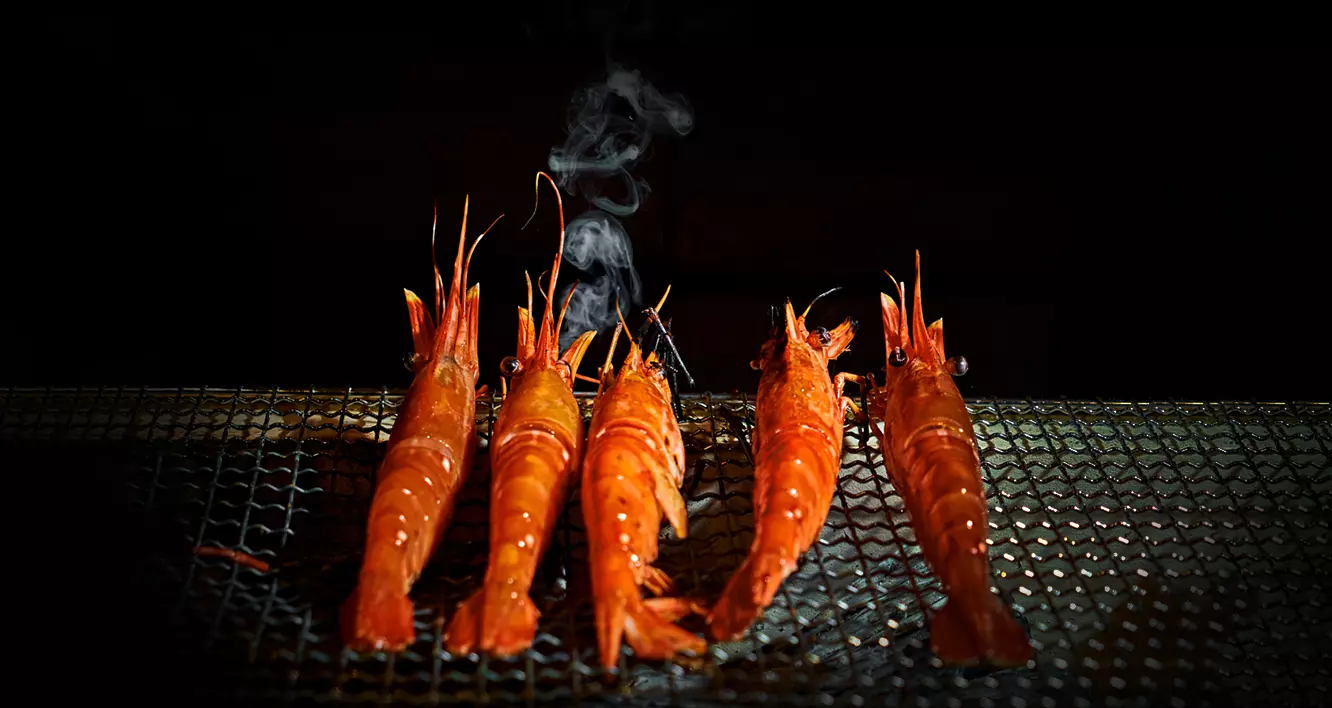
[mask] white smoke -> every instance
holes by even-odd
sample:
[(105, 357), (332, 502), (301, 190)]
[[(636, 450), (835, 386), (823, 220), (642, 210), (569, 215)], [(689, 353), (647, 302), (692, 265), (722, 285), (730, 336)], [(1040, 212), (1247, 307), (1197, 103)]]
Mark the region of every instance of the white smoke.
[[(664, 96), (638, 73), (612, 64), (605, 80), (580, 90), (573, 98), (568, 129), (569, 135), (563, 147), (552, 150), (548, 163), (558, 183), (570, 196), (581, 194), (593, 208), (567, 225), (564, 257), (573, 265), (597, 277), (593, 282), (580, 284), (571, 301), (560, 337), (560, 348), (565, 348), (581, 333), (589, 330), (604, 331), (618, 322), (614, 302), (618, 295), (623, 310), (642, 305), (641, 281), (632, 261), (632, 248), (626, 231), (617, 218), (635, 214), (650, 191), (647, 183), (629, 172), (646, 154), (653, 133), (687, 135), (693, 128), (692, 110), (683, 95)], [(618, 186), (622, 191), (621, 201), (607, 195), (607, 188)], [(569, 289), (566, 285), (556, 302), (562, 302)]]

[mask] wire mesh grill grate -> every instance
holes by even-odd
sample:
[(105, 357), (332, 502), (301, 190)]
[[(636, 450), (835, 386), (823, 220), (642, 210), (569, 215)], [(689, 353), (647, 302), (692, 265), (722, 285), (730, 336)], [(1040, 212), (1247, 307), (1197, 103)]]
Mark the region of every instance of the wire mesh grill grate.
[[(1029, 628), (1038, 656), (1027, 669), (990, 672), (940, 668), (928, 650), (927, 614), (943, 602), (866, 428), (848, 425), (841, 481), (821, 539), (742, 642), (715, 644), (696, 666), (637, 661), (626, 647), (614, 678), (598, 671), (577, 488), (532, 591), (543, 616), (533, 650), (513, 660), (450, 656), (442, 649), (441, 626), (484, 573), (487, 522), (484, 453), (460, 500), (452, 529), (415, 589), (417, 642), (402, 655), (351, 654), (338, 642), (337, 607), (354, 584), (374, 475), (401, 399), (401, 391), (126, 389), (0, 391), (0, 444), (128, 449), (124, 490), (139, 512), (162, 518), (178, 545), (154, 554), (132, 574), (144, 592), (165, 593), (183, 651), (195, 651), (208, 662), (192, 682), (201, 695), (275, 701), (358, 701), (428, 704), (485, 700), (505, 704), (631, 701), (647, 704), (954, 705), (1224, 705), (1233, 703), (1320, 704), (1332, 698), (1329, 593), (1332, 407), (1322, 404), (970, 401), (989, 487), (994, 584)], [(745, 397), (684, 396), (690, 535), (683, 542), (664, 529), (660, 564), (683, 593), (716, 597), (752, 539), (749, 492), (752, 474), (743, 443), (753, 403)], [(242, 550), (274, 565), (270, 574), (189, 552), (195, 544)], [(495, 397), (478, 402), (483, 442), (500, 404)]]

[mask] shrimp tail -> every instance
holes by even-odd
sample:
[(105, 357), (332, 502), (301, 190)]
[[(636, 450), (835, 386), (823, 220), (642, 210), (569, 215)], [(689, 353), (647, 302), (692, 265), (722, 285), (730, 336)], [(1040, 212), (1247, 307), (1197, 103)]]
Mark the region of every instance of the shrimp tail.
[(1030, 658), (1032, 651), (1027, 634), (998, 597), (986, 591), (983, 596), (968, 602), (960, 602), (950, 599), (931, 621), (931, 649), (941, 661), (950, 666), (972, 666), (984, 663), (1003, 668), (1024, 666)]
[(394, 592), (386, 588), (377, 588), (367, 591), (359, 585), (341, 607), (340, 618), (345, 634), (350, 637), (349, 646), (356, 651), (381, 651), (394, 652), (401, 651), (414, 642), (413, 604), (405, 592)]
[(675, 621), (691, 614), (703, 614), (706, 610), (697, 599), (679, 597), (642, 599), (634, 595), (619, 594), (617, 599), (598, 601), (596, 609), (596, 620), (599, 655), (604, 669), (613, 669), (618, 661), (622, 639), (628, 643), (639, 659), (664, 660), (688, 653), (701, 656), (706, 648), (706, 640), (675, 624)]
[(450, 653), (456, 656), (465, 656), (477, 651), (484, 651), (498, 657), (512, 657), (526, 650), (535, 639), (540, 613), (526, 593), (511, 593), (506, 586), (490, 585), (476, 591), (460, 605), (448, 628), (446, 644)]
[(797, 567), (796, 561), (780, 551), (759, 551), (750, 554), (732, 576), (718, 601), (712, 608), (707, 620), (711, 634), (716, 641), (734, 641), (740, 639), (753, 622), (773, 600), (782, 583)]
[(486, 589), (487, 597), (482, 615), (482, 625), (485, 629), (481, 639), (488, 652), (501, 657), (515, 656), (530, 647), (536, 636), (538, 620), (541, 614), (527, 593), (512, 593), (506, 588), (496, 584)]

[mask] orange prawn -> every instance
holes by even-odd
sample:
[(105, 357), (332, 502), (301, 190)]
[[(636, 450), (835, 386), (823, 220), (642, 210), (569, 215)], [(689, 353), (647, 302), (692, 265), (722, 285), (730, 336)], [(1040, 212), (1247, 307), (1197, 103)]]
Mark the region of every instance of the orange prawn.
[(433, 322), (425, 305), (411, 290), (404, 290), (410, 317), (415, 351), (410, 361), (415, 375), (400, 407), (377, 478), (377, 483), (369, 514), (365, 548), (357, 586), (342, 608), (341, 623), (345, 644), (355, 651), (400, 651), (414, 641), (413, 605), (408, 595), (451, 520), (456, 495), (471, 468), (476, 448), (476, 383), (478, 376), (477, 333), (480, 284), (472, 286), (463, 297), (472, 254), (489, 227), (474, 241), (464, 262), (468, 205), (466, 198), (451, 288), (445, 302), (442, 276), (434, 259), (434, 227), (432, 223), (432, 262), (435, 278), (437, 322)]
[[(540, 615), (529, 595), (538, 564), (546, 550), (581, 460), (584, 441), (583, 417), (572, 390), (578, 367), (596, 331), (583, 332), (560, 357), (557, 338), (574, 291), (567, 295), (557, 323), (552, 321), (552, 306), (564, 243), (562, 200), (556, 187), (560, 216), (560, 243), (551, 272), (539, 334), (534, 330), (531, 281), (528, 277), (527, 308), (519, 307), (518, 354), (501, 361), (501, 373), (511, 379), (491, 436), (489, 450), (492, 474), (489, 561), (482, 587), (463, 602), (447, 628), (447, 651), (458, 656), (481, 650), (499, 656), (513, 656), (532, 645)], [(549, 175), (539, 171), (536, 186), (538, 193), (542, 176), (555, 186)]]
[(756, 401), (756, 416), (752, 447), (755, 481), (752, 495), (756, 532), (747, 557), (729, 581), (707, 619), (712, 637), (719, 641), (737, 640), (772, 601), (782, 582), (797, 568), (799, 559), (817, 539), (829, 510), (839, 474), (846, 409), (856, 406), (842, 394), (846, 381), (859, 382), (859, 377), (845, 372), (830, 378), (827, 365), (847, 349), (857, 330), (857, 323), (849, 317), (831, 331), (818, 326), (812, 332), (805, 327), (809, 308), (798, 317), (787, 299), (783, 326), (776, 327), (752, 366), (762, 371)]
[(989, 590), (991, 584), (988, 554), (988, 508), (972, 421), (953, 377), (965, 374), (969, 366), (963, 357), (945, 358), (942, 319), (926, 327), (921, 305), (920, 258), (917, 250), (913, 310), (909, 329), (904, 287), (893, 278), (901, 308), (886, 294), (881, 294), (881, 311), (888, 362), (884, 387), (873, 387), (870, 412), (883, 423), (874, 427), (894, 487), (904, 499), (923, 554), (941, 581), (948, 601), (931, 619), (932, 652), (947, 665), (966, 666), (984, 662), (1007, 667), (1024, 665), (1033, 653), (1024, 631), (1000, 599)]
[[(589, 558), (599, 655), (602, 667), (608, 671), (617, 665), (622, 640), (626, 640), (640, 659), (664, 659), (690, 652), (700, 656), (707, 644), (702, 638), (674, 624), (677, 619), (706, 611), (695, 599), (663, 597), (672, 586), (668, 577), (654, 566), (663, 515), (681, 539), (687, 536), (686, 506), (679, 490), (683, 483), (685, 456), (683, 439), (674, 411), (666, 372), (654, 351), (644, 360), (639, 345), (630, 338), (630, 349), (617, 376), (611, 362), (621, 332), (628, 330), (621, 316), (600, 374), (582, 473), (581, 502), (588, 535)], [(658, 597), (644, 600), (640, 591), (643, 586)], [(670, 287), (655, 310), (660, 311)]]

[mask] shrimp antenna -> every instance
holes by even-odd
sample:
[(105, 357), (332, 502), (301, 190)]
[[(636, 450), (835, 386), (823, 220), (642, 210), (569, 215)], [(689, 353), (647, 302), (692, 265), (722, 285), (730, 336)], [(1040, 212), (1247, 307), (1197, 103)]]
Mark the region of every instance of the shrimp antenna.
[(526, 283), (527, 295), (527, 309), (530, 315), (532, 310), (533, 298), (533, 293), (532, 282), (530, 278), (530, 274), (525, 269), (524, 274)]
[(888, 271), (885, 269), (883, 272), (888, 276), (893, 283), (896, 288), (900, 289), (900, 285), (896, 278)]
[(463, 285), (466, 286), (470, 264), (474, 251), (481, 241), (488, 233), (505, 215), (501, 214), (475, 239), (467, 254), (466, 260), (464, 264), (463, 273)]
[(659, 314), (662, 308), (663, 308), (672, 287), (668, 284), (666, 288), (665, 292), (660, 300), (653, 310)]
[(551, 271), (547, 270), (546, 271), (542, 271), (539, 275), (536, 283), (537, 287), (537, 291), (541, 294), (544, 301), (546, 298), (546, 290), (542, 287), (541, 283), (541, 279)]
[(801, 315), (801, 319), (805, 318), (814, 305), (821, 299), (844, 288), (841, 286), (837, 286), (817, 296), (810, 302), (805, 311)]
[(645, 334), (647, 325), (655, 324), (659, 333), (658, 337), (655, 341), (653, 355), (657, 354), (656, 350), (664, 340), (674, 363), (669, 365), (673, 371), (677, 367), (684, 375), (690, 387), (694, 386), (694, 380), (684, 364), (675, 345), (666, 325), (660, 319), (659, 314), (670, 292), (672, 286), (668, 285), (665, 292), (655, 308), (646, 310), (649, 320), (645, 325), (640, 341), (647, 341), (642, 338)]
[[(537, 216), (537, 209), (541, 204), (541, 177), (544, 172), (537, 172), (537, 189), (535, 189), (535, 197), (531, 206), (531, 213), (527, 217), (527, 221), (523, 221), (521, 226), (518, 227), (519, 232), (524, 232), (535, 216)], [(559, 194), (559, 189), (555, 187), (555, 194)]]
[(563, 304), (562, 308), (559, 314), (555, 330), (557, 335), (561, 331), (563, 322), (575, 291), (580, 282), (575, 280), (571, 286)]
[(539, 194), (541, 181), (543, 177), (549, 182), (556, 195), (560, 222), (559, 245), (554, 256), (554, 262), (550, 272), (550, 281), (545, 294), (545, 310), (541, 320), (542, 324), (536, 347), (538, 351), (546, 351), (551, 341), (558, 334), (551, 331), (553, 316), (555, 289), (565, 244), (565, 223), (563, 211), (562, 198), (558, 184), (546, 173), (540, 170), (536, 175), (534, 183), (534, 211), (528, 220), (528, 224), (534, 216), (539, 205)]
[(624, 329), (623, 322), (615, 324), (616, 326), (605, 361), (602, 368), (603, 371), (611, 369), (613, 365), (613, 356), (618, 343), (618, 340), (622, 330)]
[(619, 317), (620, 323), (626, 331), (626, 336), (629, 340), (632, 345), (633, 343), (633, 339), (632, 335), (628, 334), (629, 327), (626, 322), (621, 310), (618, 296), (617, 294), (615, 301), (616, 312)]
[(442, 324), (443, 312), (443, 289), (442, 278), (437, 264), (436, 253), (436, 238), (437, 216), (438, 212), (436, 199), (432, 199), (432, 206), (433, 214), (432, 218), (431, 249), (432, 267), (434, 272), (435, 284), (435, 308), (437, 324)]

